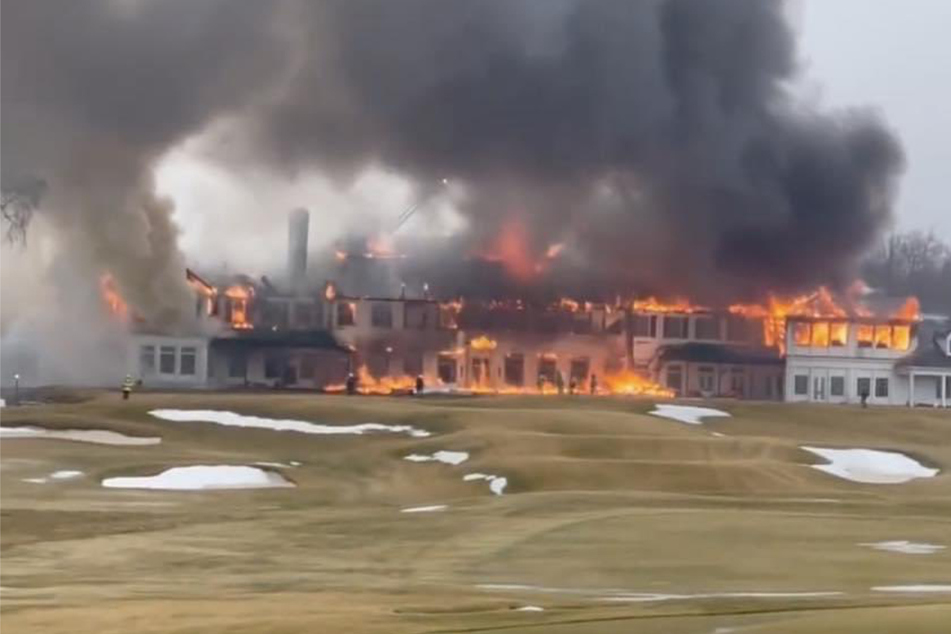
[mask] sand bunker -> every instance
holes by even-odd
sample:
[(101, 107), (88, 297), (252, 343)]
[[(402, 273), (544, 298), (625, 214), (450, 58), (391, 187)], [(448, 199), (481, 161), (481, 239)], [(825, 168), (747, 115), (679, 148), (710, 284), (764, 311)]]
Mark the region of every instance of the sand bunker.
[(464, 462), (469, 458), (468, 452), (438, 450), (431, 455), (419, 454), (411, 454), (404, 457), (405, 460), (416, 462), (430, 462), (434, 461), (455, 466)]
[(265, 429), (323, 435), (361, 435), (377, 432), (404, 433), (414, 437), (429, 437), (431, 432), (406, 425), (388, 425), (373, 423), (334, 426), (291, 419), (277, 419), (237, 414), (229, 411), (211, 410), (156, 409), (149, 412), (153, 417), (175, 422), (202, 422), (237, 427)]
[(885, 541), (870, 543), (861, 543), (858, 545), (878, 550), (906, 554), (920, 555), (933, 554), (947, 548), (943, 545), (939, 545), (924, 543), (910, 542), (906, 540), (897, 540), (893, 541)]
[(155, 437), (136, 437), (106, 430), (66, 430), (50, 429), (32, 426), (23, 427), (0, 427), (0, 438), (6, 439), (25, 438), (37, 438), (74, 441), (108, 445), (152, 445), (161, 443), (161, 438)]
[(867, 449), (839, 449), (802, 446), (801, 448), (826, 459), (830, 464), (810, 465), (813, 468), (850, 481), (863, 483), (882, 484), (904, 483), (917, 478), (930, 478), (938, 474), (940, 470), (928, 468), (911, 458), (901, 453)]
[(700, 419), (714, 417), (731, 417), (729, 413), (710, 408), (702, 407), (665, 404), (656, 404), (655, 409), (649, 412), (650, 415), (666, 418), (693, 425), (700, 425), (704, 422)]
[(172, 468), (153, 476), (108, 478), (102, 481), (102, 485), (107, 488), (118, 488), (172, 490), (250, 489), (255, 488), (278, 488), (295, 487), (293, 483), (276, 473), (249, 466), (193, 466)]

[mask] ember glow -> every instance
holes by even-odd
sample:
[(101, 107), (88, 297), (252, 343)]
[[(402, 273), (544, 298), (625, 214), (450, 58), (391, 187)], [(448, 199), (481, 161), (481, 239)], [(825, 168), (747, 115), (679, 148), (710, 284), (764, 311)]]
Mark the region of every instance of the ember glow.
[(673, 398), (675, 395), (674, 391), (657, 384), (642, 374), (628, 370), (623, 370), (618, 372), (606, 374), (603, 378), (604, 385), (601, 393), (605, 393), (614, 395), (647, 396), (661, 398)]
[(710, 308), (691, 304), (688, 300), (680, 298), (671, 300), (667, 302), (661, 301), (654, 297), (650, 297), (643, 299), (633, 300), (631, 305), (633, 310), (639, 312), (672, 313), (685, 313), (690, 314), (700, 312), (708, 312)]

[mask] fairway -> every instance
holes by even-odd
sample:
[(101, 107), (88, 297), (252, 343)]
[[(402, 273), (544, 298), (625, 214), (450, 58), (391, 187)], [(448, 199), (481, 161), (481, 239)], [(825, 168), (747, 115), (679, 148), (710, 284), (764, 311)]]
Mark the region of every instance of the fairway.
[[(0, 446), (2, 498), (2, 627), (4, 632), (136, 633), (449, 632), (844, 633), (949, 632), (951, 603), (951, 414), (935, 410), (775, 404), (729, 401), (677, 402), (728, 411), (697, 426), (651, 415), (655, 400), (577, 397), (355, 397), (261, 393), (138, 393), (125, 403), (115, 393), (91, 392), (83, 400), (3, 409), (3, 426), (103, 431), (162, 440), (112, 444), (55, 438), (5, 436)], [(826, 461), (800, 446), (896, 451), (939, 473), (898, 484), (863, 484), (812, 468)], [(196, 466), (256, 466), (265, 472), (250, 489), (166, 490), (103, 487), (103, 479), (153, 477), (169, 468)], [(148, 413), (157, 409), (231, 411), (242, 425), (162, 419)], [(300, 428), (279, 431), (262, 426), (261, 419), (291, 421)], [(907, 553), (901, 541), (932, 546)], [(348, 426), (354, 433), (329, 433), (325, 426)]]

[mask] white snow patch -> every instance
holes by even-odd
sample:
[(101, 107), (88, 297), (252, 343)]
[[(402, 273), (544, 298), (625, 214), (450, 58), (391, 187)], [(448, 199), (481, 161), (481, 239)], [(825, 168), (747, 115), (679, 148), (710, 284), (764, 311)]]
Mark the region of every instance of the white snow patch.
[(253, 463), (254, 465), (259, 466), (269, 467), (276, 468), (291, 468), (295, 465), (292, 463), (270, 462), (268, 461), (258, 461)]
[(469, 458), (469, 452), (438, 450), (431, 455), (419, 454), (411, 454), (404, 457), (405, 460), (416, 462), (429, 462), (434, 461), (456, 466), (464, 462)]
[(288, 463), (293, 467), (298, 467), (302, 465), (302, 463), (298, 461), (293, 460)]
[(28, 426), (26, 427), (0, 427), (0, 438), (40, 438), (75, 441), (109, 445), (152, 445), (161, 443), (161, 438), (155, 437), (136, 437), (106, 430), (59, 430)]
[(873, 591), (882, 592), (922, 593), (951, 593), (951, 585), (935, 584), (920, 584), (918, 585), (878, 586), (872, 588)]
[(515, 611), (528, 612), (540, 612), (545, 611), (543, 607), (532, 605), (527, 605), (516, 608)]
[(665, 593), (648, 593), (636, 592), (620, 589), (587, 589), (550, 587), (521, 584), (477, 584), (477, 588), (493, 591), (526, 591), (561, 594), (572, 594), (586, 596), (594, 595), (599, 596), (598, 600), (616, 602), (644, 602), (697, 599), (720, 598), (816, 598), (840, 596), (843, 592), (827, 591), (785, 592), (763, 592), (759, 591), (739, 592), (720, 592), (685, 594)]
[(83, 471), (73, 470), (59, 470), (52, 473), (45, 477), (29, 478), (23, 480), (24, 482), (33, 483), (46, 483), (52, 480), (65, 480), (78, 478), (84, 475)]
[(666, 418), (693, 425), (698, 425), (702, 424), (702, 418), (715, 417), (727, 417), (731, 416), (729, 413), (715, 409), (703, 407), (665, 404), (656, 404), (655, 409), (649, 412), (650, 415)]
[(171, 468), (154, 476), (134, 477), (117, 477), (104, 479), (101, 484), (108, 488), (121, 488), (175, 490), (235, 489), (256, 488), (295, 487), (295, 485), (276, 473), (249, 466), (195, 466)]
[(488, 481), (490, 490), (497, 495), (502, 495), (507, 485), (507, 477), (478, 473), (471, 473), (463, 476), (463, 481), (471, 481), (484, 480)]
[(905, 540), (895, 540), (893, 541), (885, 541), (870, 543), (861, 543), (858, 545), (872, 548), (877, 550), (907, 554), (921, 555), (926, 554), (933, 554), (947, 548), (943, 545), (912, 542)]
[(429, 437), (430, 432), (407, 425), (387, 425), (376, 423), (366, 423), (354, 425), (326, 425), (291, 419), (277, 419), (238, 414), (230, 411), (212, 410), (194, 410), (158, 409), (148, 412), (154, 417), (175, 422), (203, 422), (236, 427), (268, 429), (276, 431), (291, 431), (308, 434), (329, 435), (339, 434), (361, 435), (374, 432), (404, 433), (414, 437)]
[(839, 449), (802, 446), (802, 449), (826, 459), (830, 464), (810, 465), (813, 468), (847, 480), (863, 483), (882, 484), (902, 483), (918, 478), (933, 478), (940, 470), (928, 468), (902, 453), (858, 448), (852, 449)]
[(442, 511), (447, 509), (449, 505), (431, 505), (427, 506), (423, 506), (404, 508), (399, 512), (406, 513), (410, 513), (431, 512)]

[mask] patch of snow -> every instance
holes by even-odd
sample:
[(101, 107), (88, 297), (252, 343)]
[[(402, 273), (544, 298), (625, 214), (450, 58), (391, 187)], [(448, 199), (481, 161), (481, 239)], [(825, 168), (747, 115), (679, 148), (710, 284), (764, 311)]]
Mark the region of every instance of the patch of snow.
[(725, 434), (724, 434), (717, 432), (712, 432), (712, 436), (715, 437), (725, 437)]
[(302, 465), (302, 463), (298, 461), (293, 461), (293, 460), (288, 463), (293, 467), (298, 467)]
[(276, 473), (248, 466), (222, 466), (195, 466), (170, 468), (154, 476), (108, 478), (102, 481), (102, 485), (107, 488), (122, 488), (172, 490), (241, 489), (255, 488), (295, 487), (295, 485)]
[(71, 479), (80, 477), (84, 475), (82, 471), (74, 470), (60, 470), (62, 471), (57, 471), (50, 474), (50, 479)]
[(830, 464), (818, 465), (809, 465), (813, 468), (847, 480), (863, 483), (882, 484), (903, 483), (918, 478), (930, 478), (938, 474), (939, 470), (928, 468), (911, 458), (901, 453), (868, 449), (839, 449), (802, 446), (802, 449), (826, 459)]
[(516, 608), (515, 607), (515, 611), (528, 612), (540, 612), (545, 611), (543, 607), (531, 605), (527, 605)]
[(469, 458), (469, 452), (438, 450), (431, 455), (419, 454), (411, 454), (404, 457), (405, 460), (416, 462), (428, 462), (435, 461), (455, 466), (464, 462)]
[(85, 442), (108, 445), (152, 445), (161, 443), (161, 438), (155, 437), (137, 437), (106, 430), (62, 430), (28, 426), (26, 427), (0, 427), (0, 438), (39, 438)]
[(933, 554), (947, 548), (943, 545), (939, 545), (924, 543), (910, 542), (906, 540), (896, 540), (894, 541), (885, 541), (870, 543), (861, 543), (858, 545), (872, 548), (877, 550), (907, 554), (921, 555), (926, 554)]
[(873, 591), (882, 592), (922, 593), (951, 593), (951, 585), (935, 584), (919, 584), (917, 585), (876, 586), (872, 588)]
[(0, 398), (0, 408), (2, 408), (6, 406), (5, 399)]
[(700, 419), (711, 417), (727, 417), (731, 416), (729, 413), (719, 410), (703, 407), (666, 404), (656, 404), (655, 409), (649, 412), (650, 415), (666, 418), (693, 425), (700, 425), (704, 422)]
[(37, 483), (39, 484), (48, 482), (48, 478), (27, 478), (22, 480), (23, 482), (32, 483)]
[(387, 425), (375, 423), (367, 423), (352, 425), (326, 425), (291, 419), (278, 419), (238, 414), (230, 411), (214, 410), (195, 410), (157, 409), (149, 412), (153, 417), (175, 422), (202, 422), (237, 427), (265, 429), (323, 435), (360, 435), (376, 432), (404, 433), (414, 437), (429, 437), (430, 432), (407, 425)]
[(497, 495), (502, 495), (507, 485), (507, 478), (505, 477), (480, 473), (471, 473), (463, 476), (463, 481), (471, 481), (484, 480), (488, 481), (490, 490)]
[(449, 507), (446, 505), (431, 505), (427, 506), (423, 506), (404, 508), (399, 512), (406, 513), (411, 513), (430, 512), (443, 511)]
[(290, 468), (294, 466), (292, 463), (287, 463), (263, 461), (259, 461), (252, 463), (257, 466), (261, 466), (277, 468)]
[(477, 584), (477, 588), (493, 591), (525, 591), (561, 594), (572, 594), (586, 596), (598, 596), (599, 601), (622, 602), (643, 602), (719, 598), (819, 598), (837, 596), (841, 596), (843, 592), (827, 591), (785, 592), (762, 592), (758, 591), (742, 592), (720, 592), (685, 594), (665, 593), (646, 593), (636, 592), (620, 589), (587, 589), (550, 587), (521, 584)]

